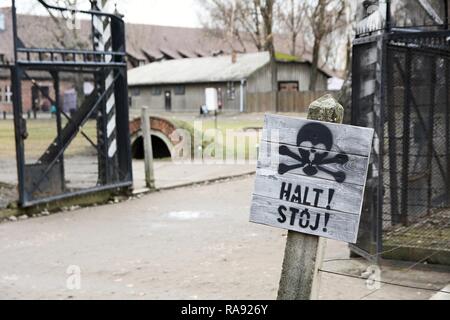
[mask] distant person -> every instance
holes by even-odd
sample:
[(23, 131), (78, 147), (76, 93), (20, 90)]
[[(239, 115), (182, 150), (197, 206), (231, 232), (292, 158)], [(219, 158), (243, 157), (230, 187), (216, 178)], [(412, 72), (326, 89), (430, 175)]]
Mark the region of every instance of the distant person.
[(41, 111), (45, 112), (49, 112), (51, 107), (51, 104), (49, 100), (47, 99), (43, 100), (43, 101), (40, 106)]
[(203, 116), (207, 116), (209, 112), (207, 106), (203, 105), (200, 108), (200, 115)]

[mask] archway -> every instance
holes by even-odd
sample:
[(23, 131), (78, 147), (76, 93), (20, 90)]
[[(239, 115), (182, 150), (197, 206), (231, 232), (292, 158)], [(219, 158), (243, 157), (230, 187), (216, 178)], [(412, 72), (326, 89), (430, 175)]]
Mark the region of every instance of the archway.
[[(152, 141), (153, 155), (154, 159), (168, 159), (172, 157), (171, 153), (170, 148), (163, 139), (155, 135), (152, 135)], [(133, 159), (142, 160), (145, 158), (144, 147), (144, 140), (142, 136), (138, 136), (132, 145), (132, 153)]]

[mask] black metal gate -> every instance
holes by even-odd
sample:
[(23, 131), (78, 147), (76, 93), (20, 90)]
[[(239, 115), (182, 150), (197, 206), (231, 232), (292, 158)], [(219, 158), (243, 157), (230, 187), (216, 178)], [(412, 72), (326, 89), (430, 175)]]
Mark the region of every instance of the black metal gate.
[(436, 257), (443, 252), (450, 253), (450, 95), (450, 33), (446, 28), (439, 27), (432, 31), (396, 29), (383, 29), (356, 39), (354, 44), (352, 121), (354, 125), (376, 128), (376, 133), (358, 244), (351, 247), (354, 252), (372, 260), (377, 260), (382, 257), (421, 261)]
[[(58, 23), (67, 15), (77, 15), (85, 24), (90, 22), (91, 27), (82, 28), (82, 32), (88, 32), (88, 45), (74, 44), (74, 48), (70, 49), (65, 46), (61, 49), (45, 44), (28, 48), (20, 33), (20, 22), (21, 16), (16, 14), (16, 4), (13, 0), (12, 14), (14, 45), (14, 64), (9, 67), (12, 75), (15, 128), (17, 156), (19, 201), (21, 206), (26, 207), (74, 196), (99, 191), (130, 187), (132, 182), (131, 157), (128, 118), (127, 70), (125, 40), (125, 24), (120, 16), (102, 11), (101, 4), (106, 0), (94, 1), (92, 11), (86, 11), (50, 6), (44, 1), (39, 0), (35, 2), (51, 13), (53, 17), (62, 17), (42, 21)], [(54, 135), (40, 151), (36, 151), (36, 146), (28, 143), (39, 139), (29, 139), (43, 134), (36, 130), (32, 132), (27, 129), (27, 123), (24, 117), (23, 97), (29, 93), (24, 91), (24, 83), (30, 84), (47, 102), (54, 112)], [(62, 87), (77, 81), (92, 84), (92, 89), (70, 112), (63, 108)], [(74, 184), (66, 177), (71, 167), (82, 167), (82, 162), (86, 162), (86, 170), (95, 172), (95, 181), (89, 184), (83, 183)], [(81, 157), (77, 158), (70, 155), (68, 151), (74, 141), (81, 138), (91, 147), (88, 161)], [(39, 78), (51, 83), (52, 90), (41, 86)], [(85, 173), (79, 171), (72, 174), (76, 176)], [(89, 124), (91, 129), (85, 129)]]

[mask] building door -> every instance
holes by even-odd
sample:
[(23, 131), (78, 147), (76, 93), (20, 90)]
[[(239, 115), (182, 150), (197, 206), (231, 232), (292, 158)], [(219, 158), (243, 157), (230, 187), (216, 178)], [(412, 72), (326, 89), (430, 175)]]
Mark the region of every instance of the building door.
[(165, 94), (165, 110), (167, 111), (171, 111), (172, 109), (171, 92), (172, 91), (166, 91)]

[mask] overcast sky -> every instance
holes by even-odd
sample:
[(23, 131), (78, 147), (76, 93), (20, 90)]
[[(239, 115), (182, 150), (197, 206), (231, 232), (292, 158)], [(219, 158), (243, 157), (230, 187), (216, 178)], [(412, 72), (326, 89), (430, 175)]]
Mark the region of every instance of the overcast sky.
[[(200, 25), (198, 16), (201, 10), (197, 4), (196, 0), (109, 0), (117, 3), (118, 8), (121, 13), (125, 14), (125, 18), (128, 22), (150, 24), (171, 26), (194, 27), (199, 27)], [(26, 13), (39, 13), (39, 5), (36, 0), (17, 0), (17, 5), (19, 12)], [(0, 0), (0, 7), (10, 5), (11, 0)], [(88, 5), (89, 0), (80, 0), (83, 2)]]
[[(136, 23), (142, 23), (173, 26), (194, 27), (200, 26), (198, 15), (200, 9), (196, 3), (196, 0), (128, 0), (124, 1), (118, 0), (119, 11), (124, 13), (128, 21)], [(127, 6), (123, 4), (127, 2)]]

